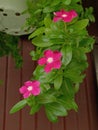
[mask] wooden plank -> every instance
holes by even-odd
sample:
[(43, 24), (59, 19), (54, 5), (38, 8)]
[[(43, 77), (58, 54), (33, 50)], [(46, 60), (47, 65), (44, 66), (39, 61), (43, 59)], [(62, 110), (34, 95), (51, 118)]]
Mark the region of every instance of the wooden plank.
[(2, 82), (0, 85), (0, 130), (4, 130), (4, 125), (5, 127), (4, 123), (5, 125), (5, 111), (6, 105), (5, 107), (6, 97), (6, 77), (7, 63), (7, 58), (6, 57), (2, 57), (1, 59), (0, 57), (0, 79)]
[(96, 95), (98, 90), (97, 89), (97, 82), (96, 84), (95, 70), (94, 65), (93, 56), (91, 52), (88, 56), (89, 67), (88, 68), (86, 74), (87, 74), (86, 79), (86, 94), (88, 105), (89, 119), (90, 130), (96, 130), (98, 126), (97, 121), (98, 123), (98, 113), (97, 110), (98, 112), (97, 103), (97, 97), (98, 95)]
[(29, 109), (30, 108), (26, 107), (21, 111), (21, 128), (18, 130), (35, 130), (36, 129), (35, 126), (35, 116), (29, 115)]
[(52, 128), (51, 126), (52, 130), (65, 130), (65, 126), (64, 123), (65, 125), (64, 118), (59, 118), (59, 121), (56, 123), (52, 123)]
[(47, 118), (45, 112), (43, 108), (37, 113), (37, 117), (35, 118), (37, 118), (36, 123), (36, 130), (51, 130), (51, 124)]
[(82, 85), (80, 87), (79, 93), (77, 95), (77, 103), (79, 107), (78, 110), (77, 115), (78, 129), (79, 130), (84, 130), (82, 129), (90, 130), (89, 125), (89, 117), (88, 113), (89, 115), (88, 110), (88, 106), (87, 99), (86, 95), (87, 97), (86, 93), (86, 89), (85, 91), (86, 87), (85, 80), (84, 78), (84, 83), (82, 83)]
[(77, 116), (75, 111), (69, 111), (68, 115), (69, 116), (65, 117), (65, 129), (63, 130), (78, 130), (78, 123)]
[(14, 129), (15, 130), (19, 130), (19, 120), (20, 122), (19, 117), (20, 117), (19, 113), (16, 113), (12, 115), (10, 114), (9, 113), (10, 110), (13, 105), (20, 100), (19, 89), (18, 91), (20, 84), (20, 71), (16, 69), (15, 70), (15, 66), (11, 57), (9, 57), (8, 60), (8, 68), (6, 78), (7, 76), (6, 84), (7, 82), (6, 87), (6, 102), (5, 107), (6, 105), (5, 121), (5, 128), (2, 130), (10, 130)]
[(72, 111), (70, 111), (68, 117), (66, 117), (66, 129), (69, 130), (83, 130), (84, 129), (89, 130), (89, 121), (88, 110), (86, 97), (85, 86), (86, 88), (85, 84), (85, 80), (80, 87), (80, 89), (78, 93), (77, 92), (76, 101), (77, 102), (79, 109), (78, 107), (78, 112)]

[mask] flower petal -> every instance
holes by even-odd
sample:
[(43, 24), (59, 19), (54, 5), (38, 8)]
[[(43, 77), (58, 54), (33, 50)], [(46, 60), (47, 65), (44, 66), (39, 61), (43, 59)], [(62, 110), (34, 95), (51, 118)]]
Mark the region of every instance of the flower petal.
[(54, 51), (53, 55), (53, 59), (56, 60), (60, 59), (62, 57), (62, 53), (58, 51)]
[(63, 10), (55, 12), (53, 14), (58, 17), (59, 16), (63, 15), (62, 14), (62, 12)]
[(39, 87), (40, 86), (40, 82), (35, 80), (35, 81), (32, 82), (32, 85), (35, 87)]
[(39, 87), (34, 87), (32, 91), (32, 94), (35, 96), (39, 95), (41, 91)]
[(75, 12), (77, 11), (72, 10), (69, 12), (72, 16), (72, 18), (74, 18), (78, 16), (79, 15)]
[(53, 21), (53, 22), (57, 22), (57, 21), (61, 20), (61, 17), (54, 16)]
[(79, 15), (75, 12), (77, 11), (72, 10), (68, 11), (66, 11), (63, 9), (57, 12), (54, 12), (54, 16), (53, 21), (56, 22), (60, 20), (64, 21), (65, 22), (71, 22), (73, 18), (77, 17)]
[(25, 86), (21, 86), (23, 87), (19, 88), (19, 92), (22, 94), (23, 94), (27, 91), (27, 87)]
[(45, 50), (44, 53), (45, 57), (50, 58), (48, 57), (53, 57), (53, 51), (51, 50)]
[(52, 64), (47, 64), (44, 69), (46, 73), (48, 73), (52, 70), (53, 66), (53, 62)]
[(27, 91), (27, 92), (23, 94), (24, 99), (25, 98), (28, 98), (31, 94), (31, 92)]
[(42, 57), (44, 58), (40, 58), (38, 61), (39, 66), (40, 65), (44, 65), (46, 62), (46, 58)]
[(32, 81), (27, 81), (23, 84), (28, 87), (28, 86), (32, 86)]
[(60, 69), (61, 65), (61, 61), (57, 61), (53, 63), (53, 68), (58, 69)]
[(65, 22), (71, 22), (72, 20), (72, 15), (69, 14), (67, 17), (61, 19)]

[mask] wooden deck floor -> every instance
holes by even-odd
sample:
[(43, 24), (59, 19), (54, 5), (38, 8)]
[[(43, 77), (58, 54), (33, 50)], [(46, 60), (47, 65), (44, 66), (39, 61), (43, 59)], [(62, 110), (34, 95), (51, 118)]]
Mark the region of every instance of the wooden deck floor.
[(0, 58), (0, 80), (4, 80), (2, 85), (0, 85), (0, 130), (97, 130), (98, 128), (98, 110), (96, 102), (96, 86), (95, 75), (93, 65), (92, 55), (90, 53), (88, 56), (88, 60), (90, 64), (89, 67), (86, 72), (87, 76), (84, 81), (84, 82), (81, 86), (79, 92), (76, 97), (77, 102), (79, 106), (79, 108), (78, 112), (70, 111), (68, 116), (65, 118), (60, 118), (59, 122), (54, 124), (49, 122), (46, 117), (43, 109), (38, 113), (36, 115), (32, 116), (29, 115), (29, 108), (25, 107), (23, 110), (12, 115), (9, 114), (9, 111), (13, 105), (21, 99), (21, 95), (19, 93), (19, 88), (22, 84), (23, 82), (27, 80), (31, 77), (31, 73), (34, 69), (35, 65), (33, 61), (31, 61), (31, 57), (29, 55), (29, 51), (34, 48), (33, 47), (28, 41), (23, 39), (22, 41), (21, 39), (21, 44), (23, 45), (23, 49), (22, 54), (24, 59), (24, 63), (22, 69), (18, 70), (14, 68), (14, 64), (12, 59), (11, 57), (7, 58), (7, 57)]

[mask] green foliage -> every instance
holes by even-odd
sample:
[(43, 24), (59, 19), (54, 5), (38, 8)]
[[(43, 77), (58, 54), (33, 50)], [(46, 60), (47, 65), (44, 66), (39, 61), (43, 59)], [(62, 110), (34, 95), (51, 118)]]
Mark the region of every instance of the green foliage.
[(10, 111), (11, 114), (16, 112), (22, 109), (27, 103), (27, 101), (25, 99), (18, 102), (18, 103), (14, 105), (12, 109)]
[(16, 65), (17, 69), (18, 68), (22, 66), (22, 58), (20, 54), (20, 48), (18, 46), (18, 42), (19, 38), (15, 36), (13, 36), (0, 32), (0, 57), (4, 56), (5, 54), (6, 56), (10, 55), (14, 58)]
[(31, 106), (30, 114), (32, 115), (39, 111), (39, 110), (41, 107), (41, 105), (39, 104), (34, 105), (36, 106)]
[(76, 22), (76, 23), (71, 26), (71, 27), (74, 31), (78, 31), (82, 30), (86, 27), (87, 27), (89, 20), (87, 19), (82, 19), (84, 20), (80, 20)]
[(91, 22), (95, 22), (95, 19), (93, 13), (92, 15), (93, 11), (93, 8), (91, 7), (87, 8), (85, 8), (85, 12), (83, 13), (83, 17), (88, 18)]
[(49, 120), (55, 122), (57, 121), (57, 116), (66, 116), (67, 114), (67, 112), (64, 106), (59, 103), (49, 103), (51, 104), (46, 104), (45, 107), (46, 113)]
[[(33, 114), (37, 112), (43, 106), (44, 106), (48, 119), (53, 122), (56, 122), (60, 116), (67, 116), (69, 110), (73, 109), (77, 112), (78, 107), (75, 101), (75, 96), (79, 89), (80, 83), (82, 83), (85, 76), (84, 72), (85, 70), (88, 66), (87, 58), (86, 54), (92, 50), (93, 49), (93, 45), (95, 41), (93, 37), (89, 36), (88, 32), (86, 28), (89, 25), (90, 21), (94, 21), (94, 18), (92, 14), (93, 10), (92, 7), (84, 9), (82, 5), (82, 1), (80, 0), (32, 0), (30, 1), (28, 0), (28, 12), (30, 13), (30, 17), (27, 21), (27, 25), (30, 27), (34, 27), (34, 31), (31, 35), (30, 33), (29, 39), (31, 39), (33, 44), (36, 46), (36, 50), (31, 51), (30, 54), (33, 60), (37, 60), (41, 57), (43, 57), (44, 51), (49, 49), (54, 50), (52, 51), (57, 50), (62, 53), (61, 64), (62, 62), (61, 68), (56, 70), (57, 69), (50, 71), (52, 72), (46, 73), (44, 70), (44, 66), (37, 66), (33, 73), (32, 80), (36, 80), (40, 81), (41, 92), (40, 95), (33, 97), (35, 96), (31, 96), (26, 100), (24, 100), (14, 107), (11, 112), (12, 113), (20, 109), (26, 104), (28, 104), (31, 108), (30, 114)], [(68, 11), (70, 10), (74, 10), (78, 13), (78, 17), (74, 18), (71, 22), (62, 22), (64, 21), (53, 22), (53, 12), (55, 12), (60, 10), (64, 9)]]
[(72, 58), (72, 50), (71, 46), (64, 46), (61, 50), (63, 56), (62, 61), (62, 62), (64, 65), (65, 66), (69, 64), (71, 62)]
[(62, 84), (63, 76), (58, 74), (58, 75), (54, 81), (54, 88), (57, 90), (59, 90)]

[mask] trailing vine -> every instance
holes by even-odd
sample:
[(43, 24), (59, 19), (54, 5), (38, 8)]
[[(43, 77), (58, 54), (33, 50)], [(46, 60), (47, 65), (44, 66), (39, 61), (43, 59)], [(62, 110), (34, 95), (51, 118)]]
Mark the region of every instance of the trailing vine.
[(36, 60), (38, 64), (34, 72), (33, 72), (31, 80), (25, 82), (23, 86), (20, 87), (19, 91), (23, 96), (24, 99), (19, 102), (11, 109), (10, 113), (13, 113), (21, 109), (26, 105), (30, 106), (31, 109), (30, 114), (35, 114), (43, 106), (44, 106), (46, 114), (49, 120), (53, 122), (57, 121), (59, 116), (64, 116), (68, 115), (68, 111), (72, 109), (76, 111), (79, 109), (75, 101), (75, 96), (78, 91), (80, 84), (82, 83), (85, 76), (84, 71), (88, 67), (87, 58), (86, 54), (90, 52), (93, 48), (93, 45), (95, 41), (94, 37), (90, 36), (88, 32), (87, 27), (94, 19), (93, 14), (92, 16), (93, 8), (91, 7), (87, 8), (83, 8), (81, 0), (56, 0), (58, 1), (52, 0), (28, 0), (27, 4), (28, 6), (28, 11), (31, 17), (27, 21), (26, 26), (33, 27), (35, 31), (27, 37), (32, 41), (32, 44), (36, 46), (36, 50), (31, 51), (30, 54), (33, 60)]

